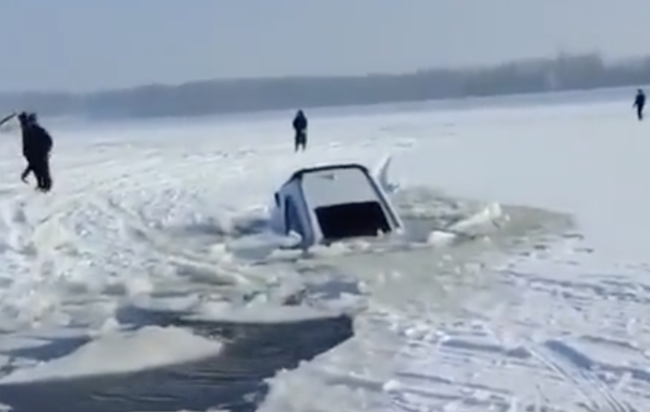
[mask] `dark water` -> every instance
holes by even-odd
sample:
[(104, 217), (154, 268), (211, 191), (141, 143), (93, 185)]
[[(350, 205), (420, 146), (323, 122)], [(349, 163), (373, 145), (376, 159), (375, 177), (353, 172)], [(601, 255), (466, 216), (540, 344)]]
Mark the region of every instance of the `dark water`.
[[(0, 385), (0, 402), (11, 406), (14, 412), (105, 412), (150, 411), (161, 412), (185, 410), (202, 411), (214, 408), (236, 412), (251, 412), (256, 410), (270, 390), (264, 380), (273, 376), (280, 370), (295, 368), (302, 360), (309, 360), (343, 342), (353, 336), (353, 323), (351, 317), (343, 315), (330, 318), (278, 323), (244, 324), (188, 320), (187, 313), (147, 310), (128, 306), (120, 309), (115, 317), (121, 325), (132, 325), (136, 329), (146, 326), (177, 327), (186, 328), (197, 334), (224, 344), (224, 348), (217, 356), (184, 364), (168, 366), (133, 373), (117, 374), (56, 381)], [(213, 244), (215, 239), (226, 240), (259, 233), (267, 228), (268, 220), (257, 213), (244, 213), (226, 232), (215, 222), (176, 228), (167, 228), (167, 232), (190, 239), (199, 245), (205, 236), (208, 244)], [(43, 346), (5, 351), (2, 355), (46, 362), (67, 355), (87, 343), (90, 338), (55, 339)], [(282, 304), (298, 305), (311, 299), (336, 299), (343, 293), (360, 294), (355, 285), (334, 280), (321, 284), (307, 285), (307, 289), (295, 296), (288, 297)]]
[[(15, 412), (100, 412), (206, 410), (213, 407), (238, 412), (253, 412), (264, 399), (269, 388), (263, 380), (272, 376), (279, 370), (295, 368), (301, 360), (309, 360), (339, 344), (353, 335), (352, 320), (347, 316), (280, 324), (241, 324), (186, 321), (178, 313), (142, 311), (135, 313), (133, 309), (129, 315), (148, 320), (151, 325), (184, 327), (206, 337), (228, 342), (218, 356), (189, 363), (127, 374), (92, 377), (71, 380), (8, 385), (0, 385), (0, 401), (13, 407)], [(88, 340), (77, 338), (54, 341), (43, 347), (15, 350), (12, 355), (44, 360), (59, 357), (71, 352)]]

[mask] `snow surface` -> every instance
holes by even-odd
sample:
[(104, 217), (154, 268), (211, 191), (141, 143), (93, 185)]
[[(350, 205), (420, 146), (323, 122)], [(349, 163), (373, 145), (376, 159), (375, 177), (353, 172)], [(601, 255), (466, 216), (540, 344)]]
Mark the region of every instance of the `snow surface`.
[[(57, 140), (53, 164), (56, 189), (49, 195), (36, 194), (17, 179), (22, 167), (16, 135), (4, 133), (0, 165), (0, 223), (3, 235), (0, 239), (0, 359), (5, 365), (2, 383), (132, 371), (214, 355), (222, 344), (180, 328), (136, 327), (120, 323), (119, 310), (126, 305), (187, 311), (188, 317), (241, 322), (284, 322), (350, 313), (355, 317), (355, 337), (291, 371), (281, 371), (269, 381), (272, 390), (258, 410), (267, 412), (318, 411), (642, 411), (650, 405), (650, 295), (648, 246), (650, 242), (650, 197), (646, 192), (650, 137), (647, 124), (634, 121), (627, 101), (588, 104), (434, 112), (421, 111), (322, 117), (312, 116), (309, 151), (294, 155), (285, 118), (265, 118), (246, 122), (210, 122), (172, 127), (54, 130)], [(406, 219), (417, 219), (410, 245), (388, 245), (353, 242), (313, 250), (308, 257), (274, 249), (281, 241), (260, 233), (273, 192), (297, 168), (330, 162), (357, 161), (371, 165), (392, 154), (392, 179), (400, 185), (394, 201)], [(315, 298), (302, 305), (287, 307), (284, 303), (310, 285), (338, 278), (355, 279), (363, 294), (342, 294), (335, 299)], [(65, 336), (91, 338), (90, 342), (64, 356), (39, 363), (14, 355), (16, 348), (34, 347)]]

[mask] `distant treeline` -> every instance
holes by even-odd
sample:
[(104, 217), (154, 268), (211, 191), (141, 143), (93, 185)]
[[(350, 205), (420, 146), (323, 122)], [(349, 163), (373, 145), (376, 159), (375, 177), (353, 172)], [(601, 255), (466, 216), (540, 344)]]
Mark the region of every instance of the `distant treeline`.
[(607, 87), (632, 86), (650, 84), (650, 56), (622, 61), (606, 62), (599, 54), (563, 55), (557, 57), (521, 60), (493, 66), (458, 69), (427, 69), (408, 74), (392, 75), (375, 75), (348, 77), (299, 77), (229, 80), (212, 80), (191, 82), (179, 85), (149, 85), (129, 89), (105, 91), (82, 94), (66, 93), (14, 93), (0, 94), (0, 113), (24, 109), (37, 111), (43, 116), (81, 116), (92, 119), (103, 119), (196, 116), (240, 112), (383, 103), (557, 91), (582, 90)]

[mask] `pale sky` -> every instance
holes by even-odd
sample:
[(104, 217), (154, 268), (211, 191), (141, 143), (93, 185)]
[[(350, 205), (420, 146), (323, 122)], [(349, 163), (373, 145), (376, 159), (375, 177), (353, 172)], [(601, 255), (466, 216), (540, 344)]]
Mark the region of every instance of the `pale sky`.
[(197, 79), (320, 74), (363, 74), (371, 72), (404, 72), (432, 66), (455, 66), (473, 63), (491, 63), (522, 57), (554, 54), (560, 50), (573, 51), (597, 50), (614, 57), (650, 52), (650, 0), (128, 0), (0, 0), (0, 90), (52, 90), (85, 91), (153, 83), (179, 83)]

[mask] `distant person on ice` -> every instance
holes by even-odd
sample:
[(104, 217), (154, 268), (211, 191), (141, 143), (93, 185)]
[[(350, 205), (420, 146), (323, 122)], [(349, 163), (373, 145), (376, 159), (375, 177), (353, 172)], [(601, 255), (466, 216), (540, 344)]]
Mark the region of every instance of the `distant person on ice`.
[(44, 192), (50, 191), (52, 187), (52, 181), (49, 162), (50, 154), (53, 144), (50, 134), (39, 124), (35, 113), (29, 113), (23, 112), (18, 115), (22, 133), (23, 155), (27, 161), (27, 165), (20, 178), (25, 182), (30, 173), (33, 173), (37, 182), (37, 190)]
[(645, 105), (646, 99), (646, 97), (643, 91), (644, 90), (638, 89), (634, 104), (632, 106), (636, 108), (637, 116), (637, 117), (639, 121), (643, 120), (643, 110)]
[(293, 121), (293, 126), (295, 133), (295, 153), (300, 149), (305, 150), (307, 143), (307, 131), (308, 123), (307, 119), (302, 110), (299, 110), (296, 115)]

